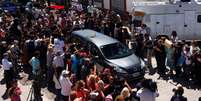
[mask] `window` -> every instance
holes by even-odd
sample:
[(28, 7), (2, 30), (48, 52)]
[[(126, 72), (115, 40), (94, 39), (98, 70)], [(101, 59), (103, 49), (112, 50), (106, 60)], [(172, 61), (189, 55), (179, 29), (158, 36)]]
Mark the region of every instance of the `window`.
[(100, 56), (100, 54), (99, 50), (93, 43), (89, 43), (88, 45), (91, 53), (92, 53), (93, 56)]
[(201, 15), (198, 15), (197, 18), (197, 22), (200, 23), (201, 23)]
[(128, 56), (132, 54), (131, 52), (127, 47), (120, 43), (112, 43), (114, 44), (110, 44), (102, 46), (101, 45), (101, 49), (102, 51), (104, 56), (108, 59), (115, 59), (122, 58)]

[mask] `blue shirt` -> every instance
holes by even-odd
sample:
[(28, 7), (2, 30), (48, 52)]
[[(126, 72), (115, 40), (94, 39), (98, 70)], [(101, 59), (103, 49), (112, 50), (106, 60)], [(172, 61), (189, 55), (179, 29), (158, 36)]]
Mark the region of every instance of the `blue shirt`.
[(73, 73), (77, 73), (78, 69), (79, 60), (77, 59), (76, 55), (72, 55), (71, 57), (72, 63), (72, 71)]
[(39, 58), (38, 60), (36, 57), (32, 57), (31, 61), (30, 62), (32, 63), (30, 63), (32, 67), (32, 72), (35, 76), (36, 75), (38, 70), (39, 70), (40, 64)]

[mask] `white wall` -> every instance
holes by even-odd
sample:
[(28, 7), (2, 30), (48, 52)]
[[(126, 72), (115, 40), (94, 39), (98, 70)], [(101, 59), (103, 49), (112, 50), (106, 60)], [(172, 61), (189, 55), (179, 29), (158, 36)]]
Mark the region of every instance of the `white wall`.
[[(168, 14), (166, 15), (150, 15), (150, 21), (152, 22), (143, 22), (146, 23), (151, 29), (151, 36), (156, 37), (159, 33), (162, 34), (170, 36), (173, 30), (177, 31), (179, 38), (183, 38), (184, 33), (183, 29), (184, 21), (184, 15), (182, 14)], [(158, 25), (157, 22), (160, 22)]]
[(184, 15), (182, 14), (169, 14), (165, 15), (164, 32), (165, 34), (169, 36), (170, 36), (173, 30), (177, 32), (179, 38), (182, 38), (183, 34), (184, 22)]
[(126, 0), (126, 9), (128, 12), (132, 12), (133, 6), (133, 1), (135, 0)]
[(102, 8), (102, 3), (100, 2), (94, 2), (94, 6), (95, 4), (97, 8), (98, 7)]
[(103, 0), (104, 2), (103, 1), (104, 5), (105, 10), (106, 9), (110, 9), (110, 0)]
[[(164, 27), (165, 18), (164, 20), (164, 15), (151, 15), (151, 26), (150, 26), (152, 34), (154, 35), (152, 36), (157, 36), (157, 34), (163, 34), (164, 32), (163, 25)], [(156, 23), (159, 22), (158, 24)]]

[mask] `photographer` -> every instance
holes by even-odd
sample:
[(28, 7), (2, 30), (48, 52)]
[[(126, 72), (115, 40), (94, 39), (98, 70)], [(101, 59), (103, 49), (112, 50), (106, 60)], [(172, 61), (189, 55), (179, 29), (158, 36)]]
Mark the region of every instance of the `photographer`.
[(170, 101), (187, 101), (187, 98), (183, 96), (184, 91), (183, 87), (179, 86), (177, 89), (173, 89), (174, 94), (171, 99)]
[(194, 66), (195, 80), (196, 80), (198, 85), (201, 85), (201, 67), (200, 69), (201, 61), (201, 53), (200, 52), (196, 52), (198, 53), (195, 53), (193, 58)]
[(187, 45), (183, 47), (185, 48), (184, 52), (185, 60), (183, 69), (184, 71), (185, 79), (188, 80), (192, 79), (192, 69), (193, 71), (192, 64), (192, 53), (190, 51), (190, 47)]
[(163, 44), (164, 42), (164, 38), (162, 37), (158, 39), (158, 41), (157, 39), (153, 48), (154, 49), (155, 57), (157, 64), (157, 70), (159, 74), (163, 76), (165, 73), (166, 68), (165, 63), (166, 58), (165, 45)]
[(146, 79), (142, 81), (141, 84), (142, 88), (139, 90), (137, 92), (136, 96), (140, 98), (140, 101), (155, 101), (156, 97), (160, 96), (159, 95), (158, 90), (157, 92), (157, 87), (156, 82), (154, 82), (150, 79)]
[(38, 51), (36, 51), (34, 55), (29, 62), (29, 63), (32, 67), (33, 81), (34, 79), (33, 84), (34, 98), (35, 99), (38, 101), (41, 101), (42, 100), (41, 95), (42, 97), (41, 90), (41, 84), (40, 86), (41, 78), (41, 73), (40, 62), (39, 58), (40, 56), (40, 52)]
[(144, 44), (145, 52), (147, 60), (147, 66), (150, 72), (150, 74), (153, 74), (154, 72), (154, 70), (152, 66), (152, 60), (153, 46), (153, 42), (149, 34), (145, 34), (144, 37)]

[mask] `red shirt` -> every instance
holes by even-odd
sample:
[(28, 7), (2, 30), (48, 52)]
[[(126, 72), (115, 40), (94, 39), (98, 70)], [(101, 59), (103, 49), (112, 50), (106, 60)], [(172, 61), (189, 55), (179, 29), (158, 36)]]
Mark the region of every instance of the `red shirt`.
[(21, 91), (19, 87), (16, 87), (13, 93), (13, 95), (11, 95), (11, 101), (22, 101), (20, 99)]
[(62, 18), (61, 24), (61, 28), (64, 29), (66, 25), (66, 19), (64, 18)]
[(93, 90), (91, 91), (96, 90), (96, 84), (94, 83), (89, 83), (88, 86), (89, 90)]
[(76, 90), (76, 96), (77, 98), (81, 98), (85, 101), (86, 97), (86, 92), (85, 94), (84, 90), (80, 89), (78, 90)]

